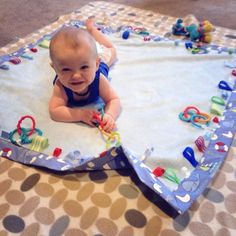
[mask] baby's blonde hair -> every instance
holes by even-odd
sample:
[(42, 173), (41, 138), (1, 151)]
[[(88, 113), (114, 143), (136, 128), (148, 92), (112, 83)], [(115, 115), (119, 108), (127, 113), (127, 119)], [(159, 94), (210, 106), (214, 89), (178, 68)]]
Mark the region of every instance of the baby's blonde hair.
[(54, 51), (56, 46), (61, 42), (66, 43), (67, 46), (73, 49), (75, 49), (79, 47), (84, 43), (88, 43), (88, 44), (91, 48), (91, 52), (94, 53), (94, 56), (97, 57), (97, 50), (96, 43), (94, 39), (88, 31), (74, 26), (67, 26), (63, 27), (52, 37), (49, 48), (50, 57), (53, 62), (54, 55)]

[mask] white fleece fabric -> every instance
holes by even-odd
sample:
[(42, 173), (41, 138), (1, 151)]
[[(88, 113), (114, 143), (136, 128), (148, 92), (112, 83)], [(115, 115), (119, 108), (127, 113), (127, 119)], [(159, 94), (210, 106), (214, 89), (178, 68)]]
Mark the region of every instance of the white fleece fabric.
[[(206, 130), (196, 128), (191, 125), (180, 120), (177, 115), (188, 106), (195, 106), (203, 112), (209, 113), (211, 103), (209, 99), (213, 96), (221, 96), (217, 86), (220, 80), (227, 80), (230, 69), (225, 68), (223, 63), (231, 57), (226, 54), (219, 54), (215, 52), (203, 55), (193, 55), (185, 49), (184, 45), (175, 46), (174, 42), (167, 41), (153, 42), (144, 42), (141, 37), (130, 36), (127, 40), (123, 40), (118, 33), (109, 36), (116, 46), (118, 54), (118, 60), (110, 71), (111, 83), (118, 93), (122, 104), (122, 112), (116, 123), (121, 136), (121, 141), (124, 146), (141, 157), (147, 148), (153, 148), (153, 152), (144, 162), (153, 170), (156, 166), (171, 167), (180, 170), (185, 166), (191, 171), (192, 167), (181, 155), (186, 146), (193, 147), (196, 152), (196, 159), (200, 160), (201, 154), (195, 147), (194, 142), (197, 137), (205, 134)], [(105, 149), (105, 143), (99, 130), (80, 123), (68, 123), (56, 122), (50, 119), (48, 111), (48, 103), (53, 87), (52, 83), (55, 75), (49, 64), (48, 50), (39, 47), (36, 54), (29, 52), (34, 58), (33, 60), (23, 59), (20, 65), (11, 65), (9, 71), (0, 70), (1, 94), (0, 130), (11, 131), (16, 128), (17, 122), (21, 116), (32, 115), (36, 121), (36, 127), (43, 131), (43, 135), (49, 139), (50, 146), (43, 153), (51, 154), (56, 146), (63, 149), (62, 155), (67, 155), (70, 151), (77, 150), (87, 156), (96, 156)], [(30, 127), (30, 122), (26, 120), (22, 122), (22, 127)]]

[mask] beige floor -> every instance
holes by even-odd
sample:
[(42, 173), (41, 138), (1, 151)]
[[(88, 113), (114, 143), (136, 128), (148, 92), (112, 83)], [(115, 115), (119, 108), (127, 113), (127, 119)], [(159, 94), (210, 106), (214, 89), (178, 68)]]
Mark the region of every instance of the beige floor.
[[(165, 205), (163, 201), (139, 180), (132, 170), (104, 171), (72, 174), (63, 176), (35, 168), (29, 167), (1, 158), (0, 163), (0, 236), (15, 235), (27, 236), (32, 235), (61, 235), (70, 236), (103, 235), (132, 236), (136, 235), (185, 236), (193, 235), (226, 236), (236, 235), (235, 201), (236, 185), (235, 175), (236, 171), (236, 144), (235, 139), (228, 156), (213, 182), (208, 187), (187, 212), (173, 219), (162, 211)], [(122, 12), (119, 7), (115, 6), (108, 11), (106, 7), (106, 14), (117, 13), (112, 15), (112, 23), (115, 23), (115, 18), (121, 18), (124, 25), (130, 18), (129, 12), (136, 13), (135, 20), (151, 27), (153, 26), (153, 21), (149, 21), (150, 17), (157, 19), (156, 15), (125, 8)], [(92, 15), (103, 14), (104, 8), (98, 7), (87, 7), (79, 15), (83, 16), (85, 12)], [(171, 17), (160, 17), (165, 24), (169, 21)], [(223, 31), (219, 31), (222, 39), (227, 34)]]
[[(12, 42), (18, 41), (17, 39), (25, 36), (55, 21), (59, 16), (70, 13), (90, 2), (86, 0), (46, 0), (42, 1), (28, 0), (14, 1), (16, 0), (1, 0), (0, 3), (0, 47)], [(205, 19), (210, 20), (214, 25), (221, 26), (228, 28), (236, 29), (236, 16), (235, 12), (236, 6), (236, 0), (167, 0), (113, 0), (109, 2), (121, 3), (139, 8), (161, 13), (177, 17), (183, 17), (188, 14), (194, 14), (200, 21)]]

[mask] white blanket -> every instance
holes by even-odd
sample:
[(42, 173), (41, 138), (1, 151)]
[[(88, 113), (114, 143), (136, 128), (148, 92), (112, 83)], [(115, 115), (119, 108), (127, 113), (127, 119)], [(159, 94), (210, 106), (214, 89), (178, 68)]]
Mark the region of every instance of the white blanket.
[[(198, 107), (202, 111), (208, 113), (211, 105), (210, 98), (214, 96), (221, 96), (217, 86), (220, 80), (229, 80), (229, 70), (223, 66), (224, 61), (231, 57), (227, 54), (218, 54), (214, 52), (204, 55), (193, 55), (185, 49), (184, 45), (175, 46), (174, 42), (167, 41), (155, 42), (144, 42), (142, 38), (133, 36), (127, 40), (123, 40), (118, 33), (115, 35), (109, 36), (116, 46), (118, 53), (118, 60), (110, 72), (111, 82), (121, 98), (122, 112), (116, 123), (121, 136), (122, 144), (136, 154), (139, 159), (147, 148), (153, 148), (153, 152), (144, 162), (152, 169), (158, 166), (171, 167), (181, 171), (184, 166), (191, 172), (192, 167), (183, 157), (182, 152), (188, 145), (196, 150), (196, 159), (200, 160), (201, 154), (195, 147), (194, 142), (197, 137), (205, 134), (206, 130), (195, 128), (191, 124), (181, 121), (178, 117), (179, 113), (190, 105)], [(53, 86), (52, 82), (55, 75), (49, 64), (48, 49), (38, 48), (40, 50), (35, 54), (31, 53), (33, 60), (23, 59), (21, 64), (11, 66), (9, 71), (0, 71), (1, 88), (0, 93), (1, 98), (0, 129), (7, 131), (11, 131), (16, 128), (17, 122), (22, 115), (32, 115), (36, 121), (36, 127), (43, 131), (43, 135), (49, 139), (49, 146), (44, 152), (50, 155), (57, 146), (63, 149), (62, 155), (67, 155), (70, 151), (77, 150), (87, 156), (96, 156), (105, 149), (105, 143), (98, 128), (92, 128), (80, 123), (65, 123), (55, 122), (50, 119), (48, 112), (48, 103)], [(24, 121), (21, 126), (27, 126), (30, 122)]]

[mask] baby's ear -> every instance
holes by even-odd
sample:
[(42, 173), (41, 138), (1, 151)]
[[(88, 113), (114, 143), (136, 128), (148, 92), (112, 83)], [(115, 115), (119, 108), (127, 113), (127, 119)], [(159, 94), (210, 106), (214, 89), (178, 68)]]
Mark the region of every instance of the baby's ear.
[(53, 63), (54, 62), (50, 62), (50, 66), (55, 70)]
[(97, 57), (96, 62), (96, 69), (98, 69), (100, 64), (101, 59), (99, 58), (101, 57)]

